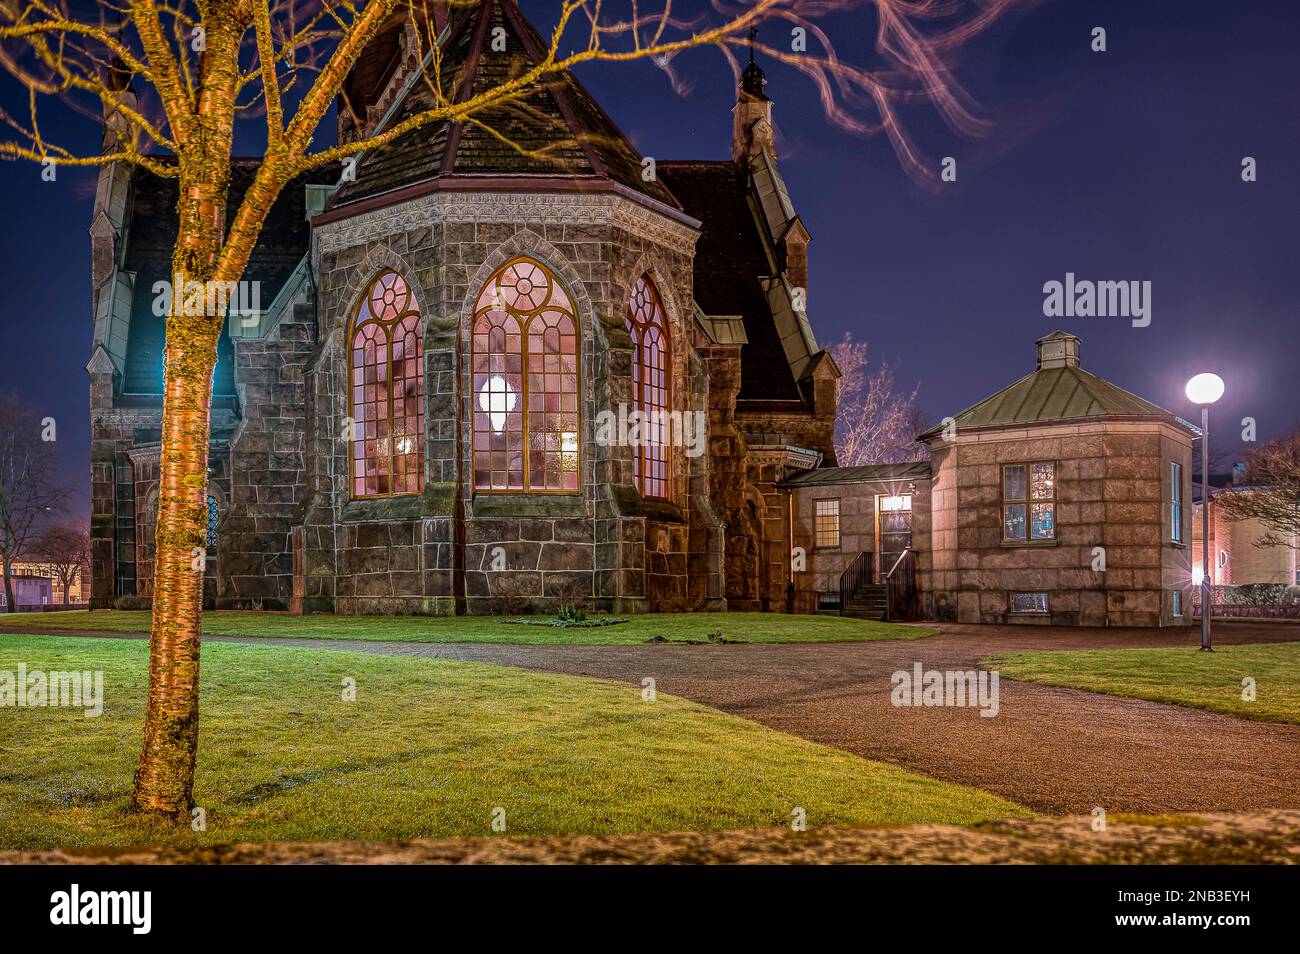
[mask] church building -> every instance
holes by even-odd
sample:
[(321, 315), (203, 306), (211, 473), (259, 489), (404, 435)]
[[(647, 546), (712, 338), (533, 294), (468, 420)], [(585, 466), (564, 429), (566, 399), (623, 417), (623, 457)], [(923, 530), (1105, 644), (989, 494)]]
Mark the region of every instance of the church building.
[[(563, 74), (473, 120), (432, 124), (291, 184), (272, 208), (245, 277), (258, 293), (230, 311), (214, 378), (205, 599), (209, 606), (345, 613), (479, 613), (543, 611), (571, 602), (613, 612), (702, 609), (787, 609), (791, 595), (788, 475), (833, 463), (836, 367), (814, 337), (808, 316), (808, 235), (778, 169), (764, 72), (751, 61), (738, 86), (730, 159), (655, 161), (642, 156), (574, 76)], [(164, 325), (156, 288), (169, 277), (177, 183), (119, 163), (101, 172), (91, 232), (96, 314), (91, 358), (93, 607), (144, 605), (152, 593), (153, 522), (158, 490)], [(511, 0), (485, 1), (432, 9), (446, 95), (463, 100), (520, 74), (543, 57), (546, 43)], [(354, 67), (337, 133), (344, 142), (384, 128), (432, 103), (428, 57), (411, 20), (396, 14)], [(235, 162), (231, 215), (258, 163)]]

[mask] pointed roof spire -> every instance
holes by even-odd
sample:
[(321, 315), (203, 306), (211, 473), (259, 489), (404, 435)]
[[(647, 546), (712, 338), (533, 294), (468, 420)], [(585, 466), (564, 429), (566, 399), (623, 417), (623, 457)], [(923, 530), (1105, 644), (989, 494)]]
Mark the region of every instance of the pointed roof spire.
[(755, 58), (755, 43), (758, 31), (756, 26), (751, 26), (749, 33), (749, 62), (742, 74), (741, 81), (741, 92), (764, 101), (768, 98), (765, 93), (766, 79), (762, 69), (757, 64)]

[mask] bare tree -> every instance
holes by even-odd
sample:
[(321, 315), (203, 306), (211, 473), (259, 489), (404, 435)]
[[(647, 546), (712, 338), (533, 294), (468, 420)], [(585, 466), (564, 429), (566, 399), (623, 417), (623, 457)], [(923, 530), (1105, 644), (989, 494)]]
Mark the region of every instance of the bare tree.
[(1256, 518), (1263, 523), (1268, 531), (1253, 544), (1262, 548), (1283, 546), (1300, 549), (1300, 426), (1286, 435), (1268, 442), (1248, 452), (1246, 456), (1245, 484), (1243, 488), (1214, 496), (1214, 504), (1230, 519)]
[[(165, 322), (164, 397), (149, 682), (144, 742), (132, 800), (132, 809), (188, 822), (197, 749), (201, 598), (205, 513), (200, 489), (206, 481), (213, 371), (225, 315), (210, 293), (193, 308), (188, 288), (221, 288), (242, 278), (268, 211), (287, 184), (306, 171), (387, 145), (408, 132), (440, 122), (472, 123), (513, 144), (506, 132), (492, 128), (493, 111), (526, 99), (535, 88), (582, 64), (651, 60), (676, 78), (681, 56), (696, 48), (719, 50), (738, 74), (737, 51), (753, 41), (748, 32), (764, 22), (803, 33), (803, 47), (755, 45), (759, 51), (807, 75), (817, 86), (828, 116), (840, 127), (864, 135), (885, 133), (908, 170), (918, 179), (937, 179), (900, 122), (899, 106), (927, 101), (953, 129), (975, 134), (983, 127), (951, 69), (961, 47), (1019, 1), (989, 0), (973, 6), (941, 0), (755, 0), (713, 4), (713, 13), (682, 20), (671, 0), (624, 4), (587, 0), (560, 0), (552, 33), (530, 66), (490, 89), (467, 90), (444, 68), (439, 38), (448, 5), (463, 12), (493, 1), (516, 17), (515, 0), (127, 0), (0, 0), (0, 67), (22, 86), (29, 117), (0, 116), (16, 139), (0, 142), (0, 154), (58, 167), (128, 162), (179, 182), (178, 233), (171, 269), (175, 285)], [(352, 116), (344, 85), (362, 50), (399, 15), (414, 24), (415, 62), (430, 105), (379, 129), (364, 125), (357, 138), (311, 151), (331, 104)], [(82, 110), (107, 117), (111, 135), (99, 154), (82, 156), (47, 139), (37, 106), (52, 97), (79, 104)], [(880, 69), (857, 68), (838, 55), (813, 19), (854, 9), (874, 10)], [(227, 225), (235, 125), (245, 118), (261, 118), (267, 149)]]
[(43, 440), (45, 426), (36, 411), (12, 394), (0, 394), (0, 560), (3, 564), (3, 583), (6, 609), (10, 612), (16, 611), (12, 582), (12, 565), (24, 556), (41, 521), (62, 507), (68, 496), (68, 490), (59, 484), (57, 478), (57, 460), (53, 441)]
[(74, 582), (86, 580), (90, 561), (90, 537), (87, 529), (68, 525), (49, 527), (41, 533), (31, 548), (31, 555), (42, 568), (61, 584), (62, 590), (62, 604), (66, 606), (69, 602), (69, 593)]
[(841, 467), (924, 460), (928, 450), (914, 439), (924, 428), (917, 402), (917, 389), (903, 393), (896, 389), (893, 363), (883, 363), (872, 369), (867, 341), (854, 341), (851, 335), (847, 334), (829, 350), (841, 372), (837, 390), (838, 406), (835, 433), (836, 456)]

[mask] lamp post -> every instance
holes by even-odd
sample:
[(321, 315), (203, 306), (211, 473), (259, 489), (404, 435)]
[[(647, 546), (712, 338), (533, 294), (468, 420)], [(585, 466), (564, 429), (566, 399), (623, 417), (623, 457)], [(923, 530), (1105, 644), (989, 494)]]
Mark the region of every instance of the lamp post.
[(1189, 400), (1202, 407), (1202, 464), (1201, 471), (1202, 525), (1202, 570), (1201, 593), (1202, 613), (1201, 636), (1201, 652), (1212, 652), (1210, 624), (1212, 584), (1209, 543), (1209, 503), (1208, 486), (1209, 406), (1221, 398), (1225, 389), (1223, 380), (1214, 373), (1207, 372), (1195, 375), (1186, 383), (1185, 392)]

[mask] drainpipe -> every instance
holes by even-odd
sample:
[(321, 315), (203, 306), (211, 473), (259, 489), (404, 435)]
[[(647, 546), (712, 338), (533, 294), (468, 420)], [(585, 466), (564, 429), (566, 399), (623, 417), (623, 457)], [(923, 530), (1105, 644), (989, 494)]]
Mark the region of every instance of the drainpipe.
[(788, 572), (786, 599), (786, 613), (793, 613), (793, 605), (795, 590), (793, 558), (794, 545), (793, 491), (789, 487), (785, 488), (787, 500), (787, 542), (786, 553)]

